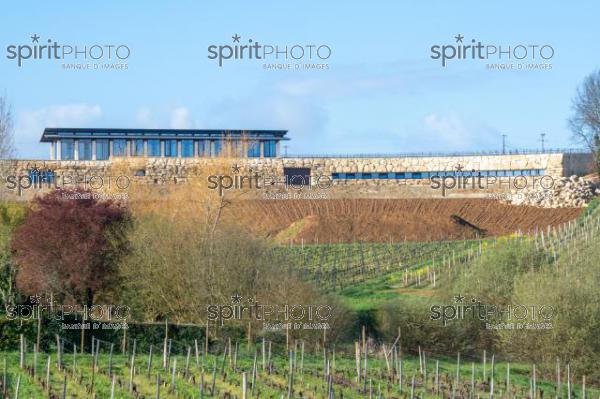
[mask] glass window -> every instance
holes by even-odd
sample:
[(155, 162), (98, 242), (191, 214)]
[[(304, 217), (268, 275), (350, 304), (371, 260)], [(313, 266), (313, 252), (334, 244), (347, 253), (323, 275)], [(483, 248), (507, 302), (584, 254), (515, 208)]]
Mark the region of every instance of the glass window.
[(250, 157), (260, 157), (260, 142), (256, 141), (249, 141), (248, 144), (247, 156)]
[(50, 184), (54, 183), (55, 177), (54, 171), (48, 169), (44, 169), (40, 170), (36, 168), (29, 170), (29, 178), (32, 184), (40, 185), (45, 183)]
[(332, 173), (332, 179), (339, 179), (340, 177), (338, 173)]
[(232, 157), (237, 157), (239, 154), (240, 145), (240, 141), (236, 140), (228, 139), (228, 155)]
[(354, 179), (356, 178), (356, 174), (354, 173), (347, 173), (346, 175), (346, 179)]
[(109, 158), (109, 151), (108, 140), (96, 140), (96, 160), (108, 160)]
[(28, 176), (30, 180), (31, 184), (39, 184), (43, 179), (42, 174), (44, 173), (39, 170), (35, 168), (29, 171)]
[(206, 156), (206, 145), (204, 140), (198, 140), (198, 156), (203, 157), (201, 156)]
[(372, 173), (362, 173), (362, 176), (360, 176), (364, 179), (371, 179), (372, 177)]
[(132, 144), (131, 153), (132, 156), (144, 156), (144, 140), (142, 139), (135, 139), (137, 140), (133, 140)]
[(395, 174), (395, 178), (398, 179), (402, 179), (406, 178), (406, 174), (402, 172), (396, 172)]
[(55, 178), (55, 174), (54, 171), (48, 169), (43, 172), (42, 173), (42, 179), (47, 183), (54, 183)]
[(66, 160), (73, 160), (74, 158), (74, 140), (70, 139), (65, 139), (61, 140), (61, 159)]
[(113, 141), (113, 151), (112, 155), (116, 157), (122, 156), (126, 156), (127, 140), (123, 139), (116, 139), (114, 140)]
[(161, 147), (160, 140), (156, 139), (150, 139), (152, 140), (148, 140), (148, 156), (151, 157), (160, 157), (161, 155)]
[(388, 179), (389, 177), (389, 173), (379, 173), (378, 176), (379, 179)]
[(211, 142), (214, 143), (214, 150), (212, 155), (215, 156), (219, 156), (221, 153), (222, 145), (222, 141), (220, 140), (216, 140)]
[(421, 179), (422, 177), (422, 173), (420, 172), (413, 172), (411, 177), (414, 179)]
[(182, 140), (181, 143), (182, 149), (181, 147), (182, 152), (181, 156), (184, 157), (193, 157), (194, 155), (194, 144), (193, 140)]
[(266, 140), (268, 141), (264, 141), (264, 157), (275, 157), (276, 155), (276, 141), (272, 140)]
[(165, 140), (165, 157), (177, 157), (177, 140)]
[(87, 139), (83, 139), (85, 140), (79, 140), (78, 143), (78, 159), (81, 160), (91, 160), (92, 158), (92, 144), (91, 140)]

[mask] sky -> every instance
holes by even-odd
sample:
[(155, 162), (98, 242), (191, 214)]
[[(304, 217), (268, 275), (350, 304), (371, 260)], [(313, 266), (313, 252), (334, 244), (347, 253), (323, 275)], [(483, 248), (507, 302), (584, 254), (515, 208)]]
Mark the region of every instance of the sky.
[[(575, 91), (585, 77), (600, 67), (600, 23), (600, 3), (593, 1), (572, 3), (539, 1), (461, 2), (433, 1), (318, 1), (290, 2), (229, 0), (224, 2), (173, 1), (100, 1), (78, 2), (9, 2), (0, 15), (0, 90), (12, 104), (15, 120), (15, 143), (19, 158), (48, 159), (49, 145), (38, 141), (45, 127), (288, 129), (288, 154), (386, 153), (499, 150), (505, 134), (507, 149), (540, 148), (540, 133), (545, 133), (546, 147), (575, 147), (567, 124)], [(257, 44), (287, 49), (289, 58), (224, 59), (221, 67), (208, 48)], [(459, 47), (473, 42), (507, 51), (501, 60), (493, 54), (485, 59), (447, 59), (445, 65), (433, 55), (432, 46)], [(27, 48), (45, 44), (49, 41), (83, 51), (75, 60), (71, 54), (58, 59), (26, 59)], [(21, 67), (12, 55), (23, 45)], [(514, 69), (494, 70), (487, 67), (501, 63)], [(98, 54), (86, 49), (101, 46), (103, 56), (94, 61)], [(122, 60), (111, 52), (120, 45)], [(76, 64), (85, 65), (91, 69), (68, 69)], [(292, 58), (288, 50), (294, 46), (298, 60)], [(265, 68), (274, 64), (288, 69)], [(535, 69), (516, 69), (532, 64)], [(112, 46), (109, 60), (107, 46)]]

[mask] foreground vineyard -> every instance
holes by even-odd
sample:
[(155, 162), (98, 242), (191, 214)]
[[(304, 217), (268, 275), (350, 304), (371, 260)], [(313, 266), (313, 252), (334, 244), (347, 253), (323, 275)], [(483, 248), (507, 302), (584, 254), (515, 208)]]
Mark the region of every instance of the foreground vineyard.
[(473, 398), (485, 396), (515, 398), (538, 397), (596, 397), (600, 392), (585, 386), (585, 379), (576, 382), (567, 365), (559, 367), (556, 382), (549, 381), (536, 374), (535, 366), (499, 362), (492, 356), (480, 359), (437, 357), (420, 349), (418, 356), (404, 354), (398, 344), (378, 345), (367, 340), (355, 343), (355, 353), (334, 348), (309, 350), (309, 343), (297, 342), (289, 348), (265, 341), (251, 347), (230, 342), (220, 348), (214, 347), (211, 353), (195, 350), (193, 344), (168, 341), (168, 344), (136, 349), (135, 344), (124, 354), (105, 353), (106, 342), (97, 343), (95, 353), (68, 354), (57, 351), (50, 353), (3, 352), (4, 363), (2, 393), (5, 398), (82, 398), (86, 397), (107, 398), (201, 398), (206, 397), (229, 398), (335, 398), (419, 398), (434, 397)]

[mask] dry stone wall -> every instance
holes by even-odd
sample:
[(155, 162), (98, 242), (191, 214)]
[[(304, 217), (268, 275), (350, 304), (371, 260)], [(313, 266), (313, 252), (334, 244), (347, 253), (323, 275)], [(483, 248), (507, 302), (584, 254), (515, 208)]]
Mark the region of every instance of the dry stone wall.
[[(312, 176), (330, 176), (334, 173), (404, 172), (453, 171), (460, 167), (462, 171), (499, 170), (519, 170), (542, 169), (546, 175), (554, 178), (565, 177), (566, 173), (584, 175), (590, 171), (591, 157), (584, 154), (571, 154), (553, 153), (547, 154), (498, 155), (431, 157), (411, 157), (395, 158), (391, 157), (369, 158), (249, 158), (231, 159), (191, 158), (120, 158), (114, 161), (55, 161), (25, 160), (3, 161), (0, 165), (0, 173), (2, 177), (2, 190), (6, 192), (7, 176), (27, 176), (32, 168), (50, 169), (58, 176), (110, 176), (114, 178), (119, 174), (126, 174), (135, 180), (150, 184), (179, 184), (212, 168), (217, 161), (221, 164), (239, 168), (242, 175), (248, 170), (264, 175), (283, 177), (284, 168), (310, 168)], [(431, 190), (429, 179), (357, 179), (355, 180), (334, 180), (332, 194), (346, 196), (354, 194), (369, 194), (385, 193), (385, 197), (431, 197), (442, 196), (439, 191)], [(480, 196), (484, 194), (479, 190), (471, 190), (472, 196)], [(510, 187), (506, 186), (498, 191), (510, 192)], [(459, 195), (469, 194), (467, 189)], [(457, 195), (457, 192), (444, 195)], [(233, 174), (232, 170), (224, 173)]]

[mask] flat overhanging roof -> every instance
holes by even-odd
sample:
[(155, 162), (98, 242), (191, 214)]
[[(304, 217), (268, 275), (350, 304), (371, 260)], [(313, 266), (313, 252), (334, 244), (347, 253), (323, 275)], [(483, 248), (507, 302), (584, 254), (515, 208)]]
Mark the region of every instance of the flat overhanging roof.
[(211, 129), (129, 129), (107, 128), (45, 128), (41, 138), (40, 142), (51, 142), (57, 139), (124, 139), (195, 139), (244, 138), (252, 139), (267, 140), (271, 139), (278, 140), (290, 140), (285, 136), (288, 130), (239, 130), (223, 129), (219, 130)]

